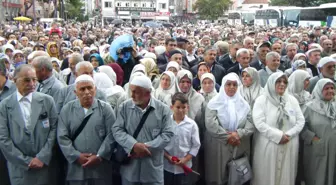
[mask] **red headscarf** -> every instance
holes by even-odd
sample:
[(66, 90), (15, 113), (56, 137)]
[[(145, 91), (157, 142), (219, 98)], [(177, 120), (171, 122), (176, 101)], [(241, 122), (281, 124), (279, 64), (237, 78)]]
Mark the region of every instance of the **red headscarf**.
[(121, 85), (120, 86), (123, 84), (124, 72), (120, 66), (116, 63), (109, 63), (111, 64), (107, 64), (111, 67), (112, 67), (113, 71), (115, 72), (117, 77), (115, 78), (117, 78), (116, 81), (117, 85)]

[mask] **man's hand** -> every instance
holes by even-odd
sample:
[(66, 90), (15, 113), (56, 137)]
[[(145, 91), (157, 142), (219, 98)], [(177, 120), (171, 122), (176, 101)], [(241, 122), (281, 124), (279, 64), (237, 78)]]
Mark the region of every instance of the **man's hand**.
[(102, 161), (102, 159), (101, 158), (96, 156), (97, 155), (93, 155), (89, 157), (86, 163), (81, 166), (85, 168), (88, 167), (92, 167), (92, 166), (100, 164)]
[(133, 151), (132, 156), (133, 156), (137, 158), (142, 158), (144, 157), (151, 156), (151, 152), (148, 150), (148, 146), (143, 143), (136, 143), (133, 148), (132, 153)]
[(312, 141), (316, 142), (314, 141), (319, 141), (321, 139), (319, 137), (315, 136), (314, 136), (312, 140)]
[(44, 165), (44, 163), (37, 158), (36, 157), (32, 159), (32, 160), (28, 166), (29, 168), (34, 169), (39, 169), (43, 167)]
[(82, 165), (86, 163), (88, 160), (88, 159), (91, 155), (92, 154), (85, 153), (81, 153), (78, 159), (77, 160), (78, 163)]

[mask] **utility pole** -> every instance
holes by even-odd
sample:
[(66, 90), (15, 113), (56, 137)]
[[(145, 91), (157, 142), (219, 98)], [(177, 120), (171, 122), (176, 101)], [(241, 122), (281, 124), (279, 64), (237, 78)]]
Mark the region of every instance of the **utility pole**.
[(35, 0), (32, 0), (33, 6), (33, 13), (34, 23), (36, 23), (36, 15), (35, 4)]

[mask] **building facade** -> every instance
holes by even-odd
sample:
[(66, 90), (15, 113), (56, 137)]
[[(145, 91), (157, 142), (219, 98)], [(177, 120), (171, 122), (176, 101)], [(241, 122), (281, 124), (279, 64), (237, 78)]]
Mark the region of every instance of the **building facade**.
[(12, 20), (15, 17), (19, 16), (20, 12), (21, 14), (21, 9), (23, 6), (23, 4), (21, 4), (20, 0), (0, 0), (0, 21)]

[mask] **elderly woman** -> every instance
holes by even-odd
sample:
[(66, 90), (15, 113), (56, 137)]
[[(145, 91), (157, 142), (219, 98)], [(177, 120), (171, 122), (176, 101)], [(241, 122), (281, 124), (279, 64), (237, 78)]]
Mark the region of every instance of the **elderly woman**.
[(204, 73), (201, 78), (201, 87), (200, 92), (203, 96), (205, 100), (206, 103), (208, 103), (212, 98), (218, 94), (216, 88), (216, 84), (217, 86), (214, 75), (211, 73)]
[(207, 185), (222, 185), (227, 184), (229, 179), (228, 175), (227, 166), (233, 157), (233, 149), (237, 150), (236, 156), (240, 156), (245, 154), (249, 155), (250, 147), (250, 137), (254, 130), (253, 125), (249, 122), (247, 118), (251, 108), (241, 95), (239, 90), (240, 84), (240, 78), (234, 73), (230, 73), (222, 79), (222, 85), (218, 94), (208, 103), (205, 115), (205, 127), (206, 127), (204, 144), (205, 150), (205, 179)]
[(171, 62), (168, 62), (166, 69), (166, 71), (170, 71), (174, 73), (175, 75), (176, 76), (178, 72), (179, 71), (181, 70), (180, 66), (177, 62), (173, 61), (169, 61)]
[(13, 64), (15, 68), (16, 68), (23, 64), (26, 64), (26, 62), (23, 52), (20, 50), (15, 50), (13, 53)]
[(307, 91), (309, 87), (309, 81), (311, 77), (309, 73), (307, 71), (301, 70), (296, 70), (298, 71), (294, 71), (288, 80), (288, 90), (289, 94), (290, 94), (296, 98), (301, 108), (310, 100), (310, 93)]
[(176, 90), (175, 77), (174, 73), (170, 71), (164, 71), (160, 78), (159, 87), (155, 90), (154, 95), (155, 98), (165, 103), (166, 103), (166, 99), (171, 99), (166, 96), (172, 97), (175, 94)]
[(312, 100), (306, 104), (306, 108), (304, 112), (304, 116), (306, 121), (305, 127), (301, 134), (301, 137), (304, 141), (304, 173), (305, 185), (336, 185), (336, 134), (335, 130), (336, 124), (336, 104), (333, 100), (335, 92), (334, 91), (335, 85), (332, 80), (324, 78), (318, 81), (312, 93)]
[(90, 55), (90, 59), (89, 60), (92, 65), (93, 65), (95, 71), (98, 72), (98, 67), (104, 65), (104, 62), (101, 56), (97, 53), (94, 53)]
[(249, 104), (251, 108), (253, 108), (256, 98), (258, 98), (263, 91), (263, 89), (260, 85), (260, 80), (258, 72), (255, 68), (251, 67), (246, 67), (242, 72), (242, 81), (243, 85), (241, 89), (241, 94), (248, 103)]
[(51, 60), (53, 67), (53, 69), (59, 73), (60, 72), (61, 62), (60, 60), (54, 57), (52, 57)]
[(49, 42), (47, 45), (47, 53), (48, 53), (50, 57), (54, 57), (59, 59), (60, 58), (59, 49), (56, 42)]
[(159, 86), (160, 77), (159, 72), (159, 70), (156, 63), (155, 62), (152, 58), (145, 58), (140, 60), (140, 63), (145, 66), (147, 78), (148, 76), (151, 79), (153, 87), (156, 88)]
[(286, 89), (288, 83), (287, 76), (281, 72), (276, 72), (270, 76), (264, 89), (264, 93), (256, 99), (252, 113), (253, 122), (257, 130), (254, 136), (253, 173), (254, 173), (253, 184), (256, 185), (291, 185), (295, 184), (295, 181), (297, 169), (299, 144), (299, 139), (298, 135), (303, 128), (305, 121), (298, 102), (295, 97), (287, 93)]

